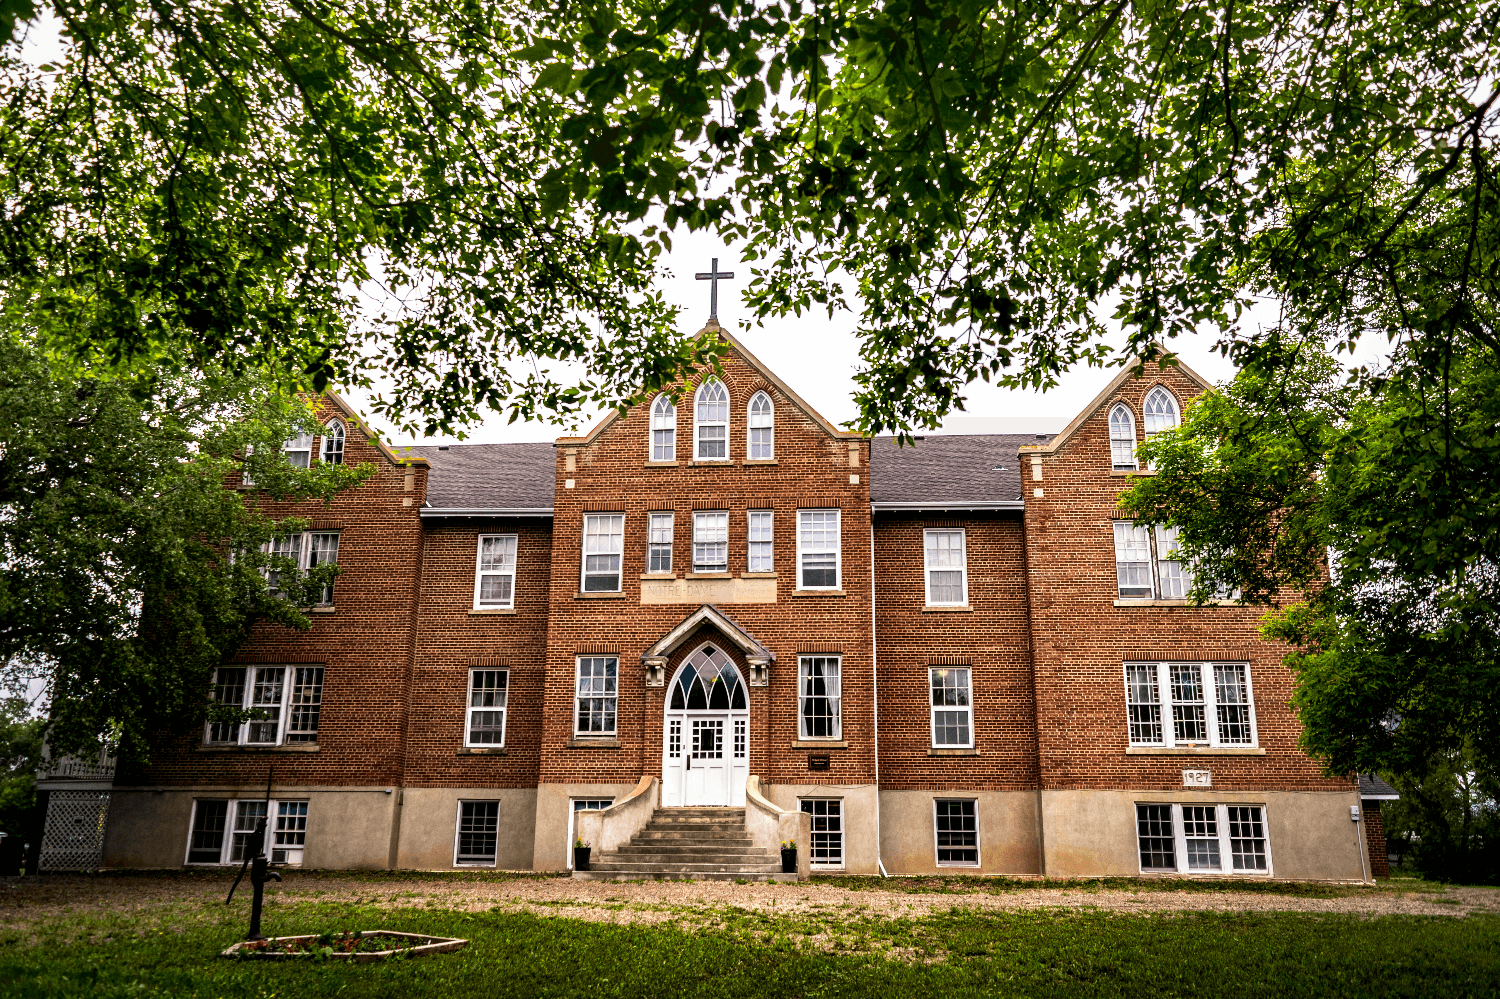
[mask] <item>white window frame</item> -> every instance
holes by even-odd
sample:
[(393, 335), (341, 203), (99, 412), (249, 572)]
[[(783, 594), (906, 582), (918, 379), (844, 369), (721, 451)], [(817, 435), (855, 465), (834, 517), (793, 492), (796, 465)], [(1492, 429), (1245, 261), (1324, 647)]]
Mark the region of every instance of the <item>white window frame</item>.
[[(573, 713), (573, 732), (576, 737), (587, 738), (613, 738), (618, 736), (619, 726), (618, 710), (619, 682), (619, 658), (615, 656), (575, 656), (575, 689)], [(585, 730), (579, 725), (583, 715), (582, 702), (586, 699), (613, 703), (608, 712), (614, 723), (612, 727)], [(614, 663), (613, 675), (606, 674), (599, 677), (583, 677), (583, 665), (586, 661), (592, 663), (598, 660), (606, 670), (609, 663)], [(603, 682), (598, 690), (584, 691), (585, 678), (592, 682), (597, 679)], [(601, 704), (601, 711), (606, 709)]]
[[(1135, 471), (1139, 469), (1139, 463), (1135, 453), (1137, 443), (1135, 419), (1134, 414), (1128, 406), (1122, 403), (1112, 407), (1109, 416), (1109, 428), (1112, 471)], [(1128, 430), (1128, 437), (1121, 431)], [(1128, 453), (1128, 460), (1121, 459)]]
[[(453, 867), (496, 867), (498, 863), (500, 830), (500, 799), (488, 798), (490, 799), (459, 799), (455, 814), (455, 828), (453, 852)], [(495, 845), (495, 855), (487, 862), (470, 860), (461, 862), (459, 850), (462, 832), (463, 812), (465, 804), (474, 805), (494, 805), (496, 814)]]
[[(1186, 601), (1195, 579), (1193, 569), (1178, 556), (1178, 527), (1142, 524), (1131, 521), (1118, 520), (1112, 522), (1114, 548), (1117, 570), (1115, 593), (1118, 600), (1159, 600)], [(1126, 594), (1122, 579), (1126, 565), (1146, 567), (1145, 594), (1136, 593)], [(1222, 601), (1239, 601), (1240, 591), (1235, 589), (1218, 591), (1212, 599)], [(1144, 554), (1145, 558), (1122, 558), (1127, 554)]]
[[(795, 590), (817, 590), (838, 591), (842, 585), (841, 552), (842, 524), (841, 509), (812, 508), (804, 509), (799, 508), (797, 526), (797, 576)], [(805, 532), (810, 530), (807, 520), (808, 516), (832, 514), (834, 526), (834, 544), (832, 548), (833, 555), (834, 581), (832, 585), (809, 586), (804, 583), (807, 555), (827, 555), (828, 548), (809, 548)]]
[[(729, 514), (727, 510), (694, 510), (693, 519), (692, 560), (691, 569), (692, 573), (727, 573), (729, 569), (728, 555), (729, 537)], [(710, 561), (705, 557), (700, 560), (700, 551), (706, 557), (709, 553), (722, 554), (723, 558)]]
[[(589, 513), (584, 515), (580, 568), (580, 592), (592, 593), (623, 592), (623, 545), (625, 525), (625, 517), (624, 513)], [(611, 574), (604, 572), (588, 573), (588, 559), (590, 555), (599, 556), (613, 555), (618, 561), (613, 573), (616, 585), (611, 589), (589, 589), (588, 582), (590, 576), (604, 577)], [(619, 523), (618, 533), (590, 535), (590, 522), (602, 520), (607, 518), (617, 518)], [(618, 538), (613, 551), (589, 551), (591, 537), (601, 537)]]
[[(798, 699), (797, 703), (799, 739), (815, 741), (819, 740), (838, 741), (842, 739), (842, 656), (835, 654), (806, 654), (799, 656), (798, 671)], [(807, 703), (815, 697), (830, 702), (831, 733), (810, 734), (808, 724)], [(813, 695), (809, 689), (812, 678), (809, 674), (810, 664), (815, 661), (832, 662), (834, 669), (832, 690), (828, 689), (830, 676), (825, 672), (820, 678), (824, 684), (824, 694)]]
[(751, 573), (775, 573), (774, 546), (774, 510), (748, 510), (747, 515), (747, 571)]
[[(1143, 427), (1147, 441), (1158, 433), (1180, 426), (1181, 408), (1174, 394), (1162, 385), (1156, 385), (1146, 395), (1143, 402)], [(1163, 400), (1166, 404), (1166, 411), (1153, 411), (1153, 406), (1159, 406)]]
[[(693, 453), (695, 462), (727, 462), (731, 460), (729, 433), (729, 422), (731, 400), (726, 386), (717, 379), (708, 379), (694, 392), (694, 448)], [(714, 387), (722, 394), (723, 420), (707, 420), (702, 418), (702, 397)], [(723, 456), (705, 456), (703, 452), (703, 443), (702, 430), (706, 427), (723, 427), (723, 437), (713, 439), (722, 441), (725, 452)]]
[(325, 432), (322, 438), (320, 453), (322, 462), (332, 464), (343, 464), (347, 439), (347, 434), (344, 422), (336, 418), (329, 421), (325, 426)]
[[(263, 849), (274, 863), (300, 867), (304, 859), (310, 807), (308, 798), (248, 798), (244, 799), (222, 798), (194, 798), (183, 865), (196, 867), (227, 866), (243, 863), (244, 858), (233, 858), (234, 836), (239, 832), (253, 835), (253, 830), (235, 830), (242, 806), (265, 806), (268, 819)], [(190, 859), (195, 852), (193, 841), (201, 806), (210, 802), (227, 802), (225, 823), (219, 848), (219, 859), (214, 861)], [(284, 815), (283, 808), (291, 809)], [(258, 811), (254, 818), (259, 819)]]
[[(935, 528), (924, 530), (924, 579), (925, 601), (927, 606), (967, 606), (969, 602), (967, 587), (967, 553), (966, 530), (962, 528)], [(931, 539), (938, 535), (956, 535), (959, 540), (960, 565), (956, 566), (933, 565), (934, 550)], [(934, 572), (951, 572), (956, 570), (960, 573), (960, 598), (955, 601), (942, 601), (934, 599), (932, 581)]]
[[(972, 666), (930, 666), (928, 670), (929, 678), (928, 693), (930, 733), (930, 747), (935, 748), (974, 748), (975, 741), (972, 680)], [(965, 715), (968, 738), (966, 742), (941, 742), (937, 741), (938, 723), (939, 711)], [(964, 704), (936, 704), (938, 689), (962, 689)], [(957, 673), (962, 672), (962, 687), (945, 685), (941, 688), (937, 687), (938, 673)]]
[[(1249, 662), (1239, 661), (1207, 661), (1203, 662), (1130, 660), (1123, 664), (1126, 699), (1126, 732), (1129, 745), (1168, 748), (1195, 746), (1211, 748), (1259, 748), (1252, 674)], [(1162, 741), (1139, 741), (1132, 731), (1131, 707), (1152, 707), (1149, 703), (1135, 698), (1130, 680), (1132, 667), (1154, 670), (1157, 700), (1155, 708)], [(1173, 669), (1195, 672), (1203, 698), (1201, 704), (1206, 738), (1202, 740), (1178, 740), (1177, 735), (1177, 707), (1189, 709), (1201, 706), (1198, 700), (1174, 702)], [(1243, 705), (1248, 719), (1250, 742), (1223, 740), (1221, 728), (1245, 722), (1223, 722), (1220, 708), (1225, 709), (1226, 714)], [(1221, 698), (1218, 681), (1221, 670), (1242, 672), (1245, 700), (1244, 705)]]
[[(211, 686), (214, 690), (221, 686), (220, 676), (224, 671), (245, 670), (245, 676), (241, 686), (238, 707), (255, 707), (253, 700), (257, 688), (275, 682), (267, 678), (263, 680), (262, 673), (282, 670), (279, 686), (275, 687), (279, 701), (266, 707), (275, 707), (275, 717), (261, 720), (276, 723), (276, 738), (272, 740), (252, 740), (250, 736), (254, 720), (235, 724), (233, 739), (213, 739), (214, 729), (227, 723), (205, 722), (202, 739), (204, 745), (222, 747), (270, 747), (286, 745), (316, 745), (323, 703), (323, 688), (326, 681), (326, 667), (320, 664), (287, 664), (240, 663), (221, 666), (216, 669)], [(315, 717), (314, 727), (308, 728), (305, 723), (309, 713)], [(300, 719), (300, 727), (294, 731), (291, 724)], [(296, 697), (304, 698), (294, 703)]]
[[(647, 569), (648, 574), (674, 574), (674, 545), (675, 515), (673, 511), (655, 511), (648, 513), (648, 536)], [(666, 562), (665, 568), (657, 567), (657, 558), (664, 554)]]
[[(269, 554), (284, 554), (289, 558), (293, 556), (299, 571), (305, 573), (321, 562), (314, 557), (321, 552), (317, 540), (332, 537), (332, 562), (337, 565), (341, 531), (315, 530), (287, 535), (268, 543), (262, 550)], [(321, 592), (318, 601), (312, 606), (331, 607), (334, 603), (334, 582), (330, 582)], [(292, 541), (295, 552), (276, 552), (286, 541)], [(274, 570), (268, 567), (266, 571), (269, 581)], [(272, 582), (273, 593), (278, 589)]]
[[(982, 866), (982, 836), (981, 819), (978, 799), (959, 796), (935, 796), (932, 801), (934, 860), (937, 867), (978, 868)], [(939, 802), (966, 802), (973, 805), (974, 815), (975, 858), (973, 862), (963, 861), (939, 860), (939, 852), (942, 848), (939, 843), (938, 814), (938, 806)]]
[[(477, 538), (473, 601), (473, 610), (495, 609), (514, 609), (519, 545), (517, 534), (480, 534)], [(482, 596), (483, 583), (486, 577), (509, 579), (509, 597), (503, 600), (483, 601)], [(498, 568), (485, 568), (485, 541), (501, 542), (501, 558)], [(509, 541), (509, 559), (505, 558), (504, 543)]]
[[(1132, 806), (1132, 818), (1136, 833), (1136, 852), (1138, 868), (1142, 874), (1175, 874), (1220, 876), (1272, 876), (1274, 869), (1266, 804), (1257, 802), (1193, 802), (1136, 801)], [(1175, 867), (1146, 867), (1142, 861), (1140, 818), (1140, 806), (1168, 807), (1171, 820)], [(1187, 824), (1184, 820), (1184, 809), (1208, 808), (1213, 810), (1216, 836), (1201, 838), (1217, 840), (1219, 867), (1192, 866), (1188, 850)], [(1234, 837), (1231, 814), (1243, 817), (1243, 813), (1232, 813), (1231, 809), (1257, 809), (1265, 864), (1264, 868), (1235, 866), (1233, 843), (1238, 839), (1242, 842), (1254, 837)]]
[[(313, 453), (315, 449), (316, 435), (308, 433), (303, 433), (287, 440), (283, 445), (282, 450), (283, 458), (290, 466), (300, 468), (310, 468)], [(296, 455), (301, 455), (302, 461), (293, 460)]]
[[(470, 669), (466, 698), (464, 726), (464, 748), (503, 748), (505, 744), (508, 718), (509, 668), (476, 667)], [(500, 716), (500, 740), (496, 742), (474, 741), (474, 715), (479, 712), (498, 712)], [(498, 703), (476, 704), (475, 683), (477, 674), (503, 674), (504, 682), (502, 687), (482, 687), (484, 693), (499, 691)], [(484, 699), (494, 701), (495, 697)]]
[[(842, 870), (846, 868), (847, 854), (847, 812), (844, 799), (839, 797), (811, 796), (799, 798), (799, 810), (806, 812), (812, 816), (810, 840), (806, 845), (811, 868), (821, 870)], [(820, 836), (830, 839), (837, 838), (838, 862), (817, 859), (815, 844)], [(838, 828), (835, 833), (826, 829), (820, 831), (816, 829), (819, 818), (826, 820), (837, 817)], [(837, 808), (837, 816), (830, 816), (827, 811), (830, 805)], [(824, 808), (824, 814), (819, 816), (816, 809), (821, 804)]]
[[(768, 392), (761, 390), (753, 395), (746, 409), (746, 460), (767, 461), (775, 460), (775, 406)], [(757, 430), (764, 430), (768, 432), (769, 440), (757, 443), (755, 436)], [(763, 413), (756, 413), (757, 402), (764, 400), (765, 408)], [(757, 448), (763, 448), (763, 453), (757, 453)]]
[[(648, 445), (649, 460), (653, 462), (671, 462), (676, 460), (677, 408), (668, 393), (662, 393), (654, 400), (650, 412), (650, 423)], [(658, 434), (664, 434), (667, 436), (659, 443)]]

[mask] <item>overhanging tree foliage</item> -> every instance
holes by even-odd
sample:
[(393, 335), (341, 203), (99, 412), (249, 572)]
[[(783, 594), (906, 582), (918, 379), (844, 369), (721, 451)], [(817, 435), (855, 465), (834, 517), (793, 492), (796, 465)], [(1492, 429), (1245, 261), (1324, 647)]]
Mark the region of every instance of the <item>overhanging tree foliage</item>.
[[(296, 519), (274, 520), (259, 509), (258, 497), (325, 499), (368, 478), (374, 468), (316, 463), (309, 469), (292, 468), (282, 458), (282, 443), (300, 431), (317, 429), (307, 407), (251, 380), (223, 381), (207, 390), (191, 379), (158, 377), (148, 370), (131, 377), (91, 378), (13, 334), (0, 335), (0, 585), (0, 679), (13, 691), (38, 678), (45, 683), (49, 710), (48, 742), (55, 753), (96, 745), (107, 737), (138, 753), (148, 732), (192, 726), (206, 717), (210, 673), (241, 646), (258, 620), (306, 630), (306, 608), (338, 571), (331, 563), (301, 573), (293, 562), (261, 550), (273, 537), (307, 527)], [(246, 466), (263, 494), (225, 489), (225, 480)], [(265, 570), (276, 570), (280, 593), (268, 590)]]

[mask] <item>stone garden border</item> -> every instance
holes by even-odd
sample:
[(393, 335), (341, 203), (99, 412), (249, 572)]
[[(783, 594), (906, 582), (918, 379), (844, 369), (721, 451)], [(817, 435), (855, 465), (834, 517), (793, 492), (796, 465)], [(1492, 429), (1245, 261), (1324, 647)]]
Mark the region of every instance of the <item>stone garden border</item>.
[[(373, 963), (398, 954), (414, 957), (456, 951), (466, 947), (469, 941), (461, 938), (448, 938), (386, 930), (361, 931), (362, 936), (407, 941), (426, 941), (417, 945), (382, 951), (336, 952), (322, 956), (337, 960), (351, 960), (357, 963)], [(241, 952), (251, 941), (242, 941), (231, 945), (220, 953), (221, 957), (257, 960), (303, 960), (319, 956), (313, 952), (287, 953)], [(315, 941), (320, 934), (299, 935), (267, 938), (272, 941)]]

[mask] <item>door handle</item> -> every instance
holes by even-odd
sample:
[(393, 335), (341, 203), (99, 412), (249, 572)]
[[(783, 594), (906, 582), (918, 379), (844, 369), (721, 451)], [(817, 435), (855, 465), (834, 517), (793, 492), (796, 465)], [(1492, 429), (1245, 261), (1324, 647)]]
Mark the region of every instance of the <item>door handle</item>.
[(686, 769), (691, 771), (691, 762), (692, 758), (690, 754), (687, 756)]

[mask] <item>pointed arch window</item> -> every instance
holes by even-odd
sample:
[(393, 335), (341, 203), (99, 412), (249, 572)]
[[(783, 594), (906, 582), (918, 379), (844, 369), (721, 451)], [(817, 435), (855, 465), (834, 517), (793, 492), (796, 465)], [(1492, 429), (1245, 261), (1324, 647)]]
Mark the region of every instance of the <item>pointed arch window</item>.
[(1144, 410), (1145, 433), (1148, 439), (1161, 431), (1172, 429), (1178, 425), (1178, 408), (1176, 400), (1165, 388), (1158, 386), (1147, 395)]
[(674, 461), (676, 457), (676, 437), (677, 415), (676, 408), (670, 396), (663, 394), (658, 396), (651, 409), (651, 461)]
[(345, 445), (346, 431), (343, 422), (336, 419), (331, 421), (326, 425), (322, 449), (322, 459), (325, 463), (336, 464), (343, 464)]
[(774, 411), (772, 403), (767, 393), (762, 391), (756, 393), (751, 399), (748, 416), (748, 428), (747, 457), (752, 460), (774, 460)]
[(744, 710), (747, 706), (745, 687), (737, 670), (727, 656), (713, 646), (707, 646), (695, 655), (681, 672), (672, 688), (670, 710)]
[(695, 459), (700, 460), (728, 460), (728, 395), (722, 383), (716, 380), (711, 380), (701, 385), (696, 394), (695, 445)]
[(1134, 470), (1138, 468), (1135, 452), (1136, 442), (1134, 417), (1129, 408), (1122, 404), (1114, 407), (1109, 418), (1112, 465), (1113, 470)]

